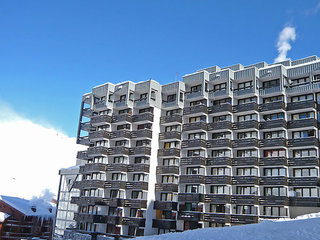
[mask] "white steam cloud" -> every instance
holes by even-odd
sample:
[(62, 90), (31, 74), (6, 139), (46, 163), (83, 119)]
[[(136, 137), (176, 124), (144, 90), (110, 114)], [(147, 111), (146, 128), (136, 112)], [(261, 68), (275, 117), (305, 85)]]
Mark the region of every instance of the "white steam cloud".
[[(52, 197), (52, 193), (57, 194), (58, 190), (59, 178), (58, 172), (60, 168), (72, 166), (76, 164), (76, 151), (83, 150), (82, 146), (76, 145), (76, 139), (68, 136), (52, 127), (45, 126), (35, 123), (28, 119), (22, 117), (9, 106), (0, 100), (0, 130), (1, 134), (0, 141), (1, 154), (0, 195), (15, 196), (30, 199), (34, 196), (38, 196), (43, 195), (47, 200)], [(44, 192), (42, 191), (48, 189)]]
[(277, 57), (274, 61), (277, 62), (279, 62), (287, 60), (287, 52), (292, 48), (290, 44), (290, 41), (294, 42), (296, 38), (296, 32), (294, 27), (290, 27), (288, 26), (284, 28), (279, 34), (277, 45), (278, 53), (279, 53)]

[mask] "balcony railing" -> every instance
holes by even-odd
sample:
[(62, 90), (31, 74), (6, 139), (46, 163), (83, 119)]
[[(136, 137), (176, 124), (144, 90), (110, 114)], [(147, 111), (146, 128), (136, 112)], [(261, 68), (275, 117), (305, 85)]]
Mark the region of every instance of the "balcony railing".
[(311, 118), (309, 119), (293, 120), (288, 122), (288, 129), (300, 128), (307, 127), (318, 127), (318, 124), (316, 119)]
[(258, 139), (252, 138), (248, 139), (243, 139), (233, 140), (232, 143), (232, 147), (234, 148), (251, 147), (258, 147), (259, 143), (258, 145)]
[(159, 174), (179, 174), (179, 167), (177, 166), (157, 166), (156, 173)]
[(289, 200), (289, 206), (293, 206), (310, 207), (320, 207), (320, 198), (316, 197), (290, 197)]
[(288, 165), (291, 166), (319, 166), (319, 159), (315, 157), (304, 157), (300, 158), (292, 158), (288, 159)]
[(89, 147), (87, 151), (88, 156), (97, 155), (107, 155), (109, 152), (107, 147), (99, 146), (95, 146), (97, 147)]
[(260, 185), (288, 185), (288, 178), (283, 176), (277, 176), (275, 177), (261, 177), (260, 180)]
[(149, 173), (150, 165), (148, 164), (130, 164), (129, 166), (128, 164), (127, 170), (128, 168), (128, 172), (144, 172)]
[(259, 198), (259, 204), (262, 205), (282, 205), (287, 206), (289, 203), (289, 198), (285, 196), (262, 196), (260, 197)]
[(206, 159), (203, 157), (189, 157), (185, 158), (181, 158), (180, 163), (181, 166), (190, 165), (200, 165), (205, 166), (206, 164)]
[(231, 203), (235, 204), (246, 205), (257, 205), (259, 204), (258, 197), (259, 196), (251, 195), (233, 195), (231, 198)]
[(260, 104), (258, 108), (260, 112), (262, 112), (274, 110), (283, 110), (287, 109), (285, 107), (285, 103), (282, 101), (278, 101), (280, 102), (274, 102), (262, 104)]
[(109, 139), (111, 134), (111, 132), (104, 130), (98, 130), (100, 131), (90, 132), (89, 134), (89, 138), (90, 140), (99, 139)]
[(242, 90), (235, 89), (234, 92), (234, 96), (240, 96), (249, 94), (253, 94), (255, 91), (256, 90), (252, 87), (253, 88), (241, 89)]
[(259, 165), (262, 166), (288, 166), (288, 161), (286, 157), (267, 157), (263, 158), (260, 158), (259, 161)]
[(139, 181), (141, 182), (127, 182), (126, 185), (126, 189), (144, 190), (148, 190), (148, 182), (143, 182)]
[(143, 130), (133, 131), (131, 133), (131, 138), (152, 138), (152, 131), (149, 129), (141, 129)]
[(93, 126), (98, 125), (103, 125), (107, 123), (111, 123), (112, 119), (112, 117), (108, 115), (99, 115), (97, 116), (92, 116), (90, 122), (91, 120), (91, 123)]
[(84, 160), (88, 159), (88, 152), (86, 151), (78, 151), (77, 154), (77, 159), (81, 159)]
[(106, 171), (106, 165), (101, 163), (91, 163), (87, 164), (83, 165), (85, 166), (80, 166), (80, 168), (79, 172), (83, 174), (84, 173), (95, 172)]
[(288, 103), (287, 106), (287, 111), (295, 110), (300, 109), (312, 108), (316, 108), (316, 104), (314, 100), (307, 100), (309, 101), (294, 102)]
[(320, 186), (320, 179), (317, 177), (297, 177), (293, 178), (289, 178), (289, 186), (313, 186), (315, 187)]
[(205, 183), (208, 184), (225, 184), (230, 185), (231, 183), (231, 176), (205, 176)]
[(261, 96), (274, 93), (280, 93), (281, 91), (281, 87), (279, 86), (275, 86), (275, 87), (260, 89), (259, 92)]
[(221, 105), (216, 105), (208, 107), (208, 114), (211, 114), (223, 112), (232, 112), (232, 105), (230, 104), (223, 104)]
[(143, 218), (139, 218), (127, 217), (123, 217), (122, 221), (122, 225), (126, 225), (138, 227), (145, 227), (145, 219)]
[(207, 147), (206, 140), (202, 139), (195, 139), (191, 140), (186, 140), (182, 141), (181, 148), (189, 148), (200, 147), (205, 148)]
[(258, 185), (259, 183), (259, 178), (256, 176), (236, 176), (232, 177), (232, 184), (247, 184)]
[(160, 124), (164, 124), (173, 122), (182, 123), (182, 116), (177, 114), (173, 114), (175, 115), (165, 116), (160, 118)]
[(222, 194), (205, 194), (204, 198), (204, 202), (209, 203), (217, 203), (221, 204), (226, 203), (230, 203), (231, 197), (230, 195)]
[(159, 149), (158, 152), (158, 156), (161, 157), (171, 156), (180, 157), (180, 149), (174, 148), (170, 148), (168, 149)]
[(172, 220), (167, 220), (161, 219), (163, 220), (157, 219), (153, 219), (152, 226), (153, 228), (164, 229), (174, 229), (175, 231), (176, 227), (176, 221)]
[(233, 214), (232, 216), (231, 214), (231, 223), (245, 224), (249, 224), (258, 223), (258, 216), (252, 215), (237, 215)]
[(207, 222), (223, 223), (229, 223), (231, 219), (230, 215), (226, 214), (209, 213), (204, 213), (204, 221)]
[(104, 205), (103, 202), (102, 198), (100, 197), (86, 197), (83, 196), (79, 197), (71, 197), (71, 202), (72, 204), (83, 205)]
[(297, 86), (292, 86), (288, 88), (286, 88), (286, 92), (287, 94), (296, 93), (309, 93), (320, 90), (320, 83), (308, 83), (308, 84)]
[(178, 203), (176, 202), (169, 202), (159, 201), (155, 201), (154, 204), (154, 209), (165, 210), (173, 210), (173, 211), (177, 210), (177, 207)]
[(126, 183), (127, 182), (118, 180), (115, 180), (111, 181), (106, 181), (104, 185), (105, 188), (109, 188), (122, 189), (126, 189)]
[(178, 192), (178, 184), (168, 183), (169, 184), (159, 183), (161, 184), (157, 184), (155, 185), (156, 191), (160, 191), (173, 192)]
[(200, 184), (204, 184), (205, 182), (205, 176), (201, 175), (180, 175), (179, 181), (180, 185), (182, 183), (189, 183)]
[(232, 124), (232, 126), (234, 130), (247, 129), (251, 128), (258, 129), (259, 127), (258, 121), (254, 120), (250, 120), (248, 121), (236, 122)]
[(132, 122), (132, 116), (130, 114), (126, 113), (125, 114), (115, 115), (112, 116), (112, 123), (128, 122)]
[(259, 145), (261, 148), (264, 147), (275, 147), (273, 146), (286, 147), (287, 145), (287, 140), (284, 138), (276, 138), (272, 139), (263, 139), (259, 141)]
[(183, 131), (201, 130), (207, 130), (207, 123), (203, 122), (193, 122), (195, 123), (191, 123), (183, 124)]
[(242, 104), (236, 105), (232, 107), (233, 114), (234, 113), (242, 112), (251, 111), (258, 111), (258, 104), (253, 102), (252, 103)]
[(145, 113), (137, 115), (134, 115), (132, 119), (133, 122), (148, 121), (153, 122), (154, 115), (152, 113), (148, 112)]
[(74, 188), (82, 189), (87, 188), (103, 188), (104, 184), (104, 181), (102, 180), (84, 180), (80, 181), (75, 181), (73, 185)]
[(110, 134), (110, 138), (114, 139), (115, 138), (125, 138), (130, 139), (131, 137), (131, 132), (128, 130), (119, 130), (117, 131), (112, 131)]
[(140, 146), (138, 147), (134, 147), (130, 149), (130, 155), (151, 155), (151, 148), (149, 147), (144, 146)]
[(223, 96), (227, 96), (229, 92), (229, 90), (228, 92), (225, 88), (224, 90), (217, 91), (213, 91), (209, 92), (208, 96), (210, 97), (208, 98), (214, 98)]
[(179, 211), (178, 213), (177, 220), (194, 221), (199, 222), (197, 221), (202, 221), (203, 219), (203, 213), (191, 212), (183, 212)]
[(203, 194), (195, 193), (179, 193), (178, 196), (178, 201), (181, 202), (203, 202), (204, 200), (204, 196)]
[(237, 157), (232, 159), (232, 165), (236, 166), (240, 166), (251, 165), (258, 166), (258, 158), (256, 157)]
[(231, 140), (229, 139), (215, 139), (213, 140), (208, 140), (207, 143), (207, 148), (211, 148), (224, 147), (231, 147)]
[(203, 105), (195, 105), (197, 106), (185, 107), (183, 110), (183, 115), (188, 115), (198, 113), (202, 113), (206, 114), (208, 113), (208, 109), (207, 106)]
[(199, 97), (204, 96), (203, 92), (201, 89), (200, 91), (188, 92), (185, 93), (185, 95), (186, 99), (190, 99)]
[(108, 155), (129, 155), (129, 149), (128, 147), (118, 146), (116, 147), (112, 147), (108, 149)]
[(291, 147), (310, 146), (314, 146), (318, 147), (319, 145), (318, 139), (314, 137), (306, 137), (308, 138), (291, 139), (288, 140), (288, 146)]
[(125, 203), (124, 205), (125, 207), (138, 208), (147, 208), (147, 200), (137, 199), (125, 199)]
[(221, 121), (223, 122), (209, 123), (208, 126), (208, 131), (217, 130), (222, 130), (227, 129), (231, 130), (232, 128), (232, 123), (229, 121)]
[(112, 171), (127, 172), (128, 170), (128, 165), (124, 164), (120, 164), (116, 163), (117, 164), (108, 164), (106, 168), (106, 169), (108, 172)]
[(229, 157), (213, 157), (211, 158), (207, 158), (207, 160), (206, 165), (209, 166), (226, 165), (227, 165), (231, 166), (232, 164), (232, 159)]
[(164, 132), (159, 134), (159, 140), (175, 139), (181, 140), (181, 132), (176, 131), (173, 131), (169, 132)]

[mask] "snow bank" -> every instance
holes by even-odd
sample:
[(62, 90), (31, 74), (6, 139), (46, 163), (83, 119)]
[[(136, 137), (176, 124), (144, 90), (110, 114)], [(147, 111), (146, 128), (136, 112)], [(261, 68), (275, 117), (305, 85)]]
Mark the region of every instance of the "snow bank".
[(180, 233), (171, 233), (160, 235), (136, 238), (140, 240), (195, 240), (199, 239), (204, 240), (289, 240), (301, 240), (305, 239), (310, 240), (320, 240), (320, 213), (312, 215), (313, 214), (304, 215), (304, 218), (288, 221), (264, 221), (258, 224), (254, 224), (230, 227), (218, 228), (207, 228), (187, 231)]

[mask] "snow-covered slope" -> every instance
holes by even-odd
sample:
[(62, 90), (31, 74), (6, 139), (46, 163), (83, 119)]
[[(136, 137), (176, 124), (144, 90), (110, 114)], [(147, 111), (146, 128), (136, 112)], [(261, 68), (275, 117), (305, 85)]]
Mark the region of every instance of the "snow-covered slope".
[(140, 240), (195, 240), (199, 239), (204, 240), (320, 240), (320, 214), (311, 214), (298, 217), (297, 219), (286, 221), (263, 221), (263, 223), (221, 228), (209, 228), (186, 231), (181, 233), (173, 233), (137, 238)]

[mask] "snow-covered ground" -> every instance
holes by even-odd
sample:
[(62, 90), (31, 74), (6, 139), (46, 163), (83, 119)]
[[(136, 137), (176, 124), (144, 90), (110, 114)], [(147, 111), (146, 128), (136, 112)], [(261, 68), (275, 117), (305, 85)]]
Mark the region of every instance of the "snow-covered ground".
[(204, 240), (320, 240), (320, 213), (315, 214), (310, 214), (301, 216), (296, 219), (272, 221), (264, 221), (258, 224), (254, 224), (221, 228), (209, 228), (186, 231), (181, 233), (172, 233), (160, 235), (136, 238), (140, 240), (195, 240), (199, 239)]

